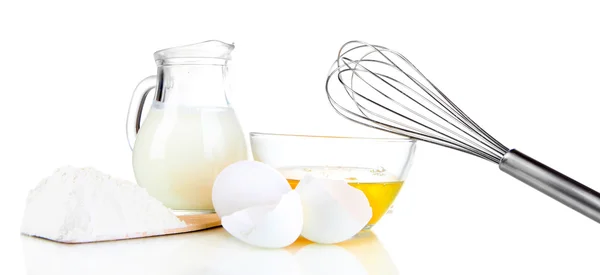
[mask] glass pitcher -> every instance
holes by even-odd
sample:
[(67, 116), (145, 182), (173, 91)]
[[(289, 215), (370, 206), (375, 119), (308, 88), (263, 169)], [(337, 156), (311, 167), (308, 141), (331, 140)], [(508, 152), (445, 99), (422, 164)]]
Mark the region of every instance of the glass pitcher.
[[(166, 49), (157, 51), (154, 55), (157, 66), (157, 75), (148, 77), (140, 82), (133, 93), (127, 119), (127, 137), (133, 152), (133, 167), (137, 183), (146, 189), (148, 193), (179, 214), (189, 214), (214, 212), (211, 195), (213, 182), (218, 173), (228, 165), (237, 161), (247, 159), (247, 149), (244, 136), (236, 115), (227, 98), (229, 87), (227, 79), (230, 54), (234, 45), (212, 40), (196, 44)], [(155, 90), (155, 95), (151, 107), (142, 125), (141, 123), (142, 108), (149, 92)]]

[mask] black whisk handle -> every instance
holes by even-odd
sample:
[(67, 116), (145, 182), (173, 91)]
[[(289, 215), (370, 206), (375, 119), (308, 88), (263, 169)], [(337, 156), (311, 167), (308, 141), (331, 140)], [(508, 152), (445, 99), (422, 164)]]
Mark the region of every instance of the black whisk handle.
[(499, 164), (499, 169), (516, 178), (543, 193), (568, 206), (595, 221), (600, 223), (600, 193), (572, 179), (549, 167), (522, 153), (516, 150), (512, 149), (504, 155)]

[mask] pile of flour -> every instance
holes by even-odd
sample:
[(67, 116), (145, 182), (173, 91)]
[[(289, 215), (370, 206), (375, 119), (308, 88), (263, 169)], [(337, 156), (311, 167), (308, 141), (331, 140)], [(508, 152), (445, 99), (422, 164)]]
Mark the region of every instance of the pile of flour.
[(152, 197), (142, 188), (131, 182), (112, 177), (92, 168), (63, 167), (57, 170), (49, 177), (42, 180), (28, 195), (21, 232), (26, 234), (64, 242), (86, 242), (144, 232), (151, 234), (161, 232), (167, 229), (184, 227), (185, 223), (181, 221), (167, 208), (163, 204)]

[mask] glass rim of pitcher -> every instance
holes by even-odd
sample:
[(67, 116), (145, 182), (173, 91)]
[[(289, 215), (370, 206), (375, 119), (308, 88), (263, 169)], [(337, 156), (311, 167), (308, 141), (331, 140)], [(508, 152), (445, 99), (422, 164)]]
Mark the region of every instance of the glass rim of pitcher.
[(199, 64), (214, 63), (222, 63), (224, 64), (231, 59), (231, 53), (236, 46), (232, 43), (231, 44), (218, 40), (205, 40), (207, 41), (180, 46), (167, 48), (154, 52), (154, 59), (158, 65), (181, 64)]

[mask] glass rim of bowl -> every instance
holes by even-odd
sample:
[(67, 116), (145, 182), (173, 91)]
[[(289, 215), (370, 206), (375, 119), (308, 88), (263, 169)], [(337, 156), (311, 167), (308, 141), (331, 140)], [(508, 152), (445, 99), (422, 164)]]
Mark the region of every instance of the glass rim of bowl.
[(414, 143), (418, 140), (410, 137), (402, 136), (393, 138), (377, 137), (370, 137), (348, 136), (335, 136), (319, 135), (297, 134), (272, 133), (258, 132), (250, 132), (249, 134), (250, 138), (257, 137), (296, 137), (303, 138), (326, 139), (341, 139), (364, 140), (378, 141), (391, 142), (404, 142)]

